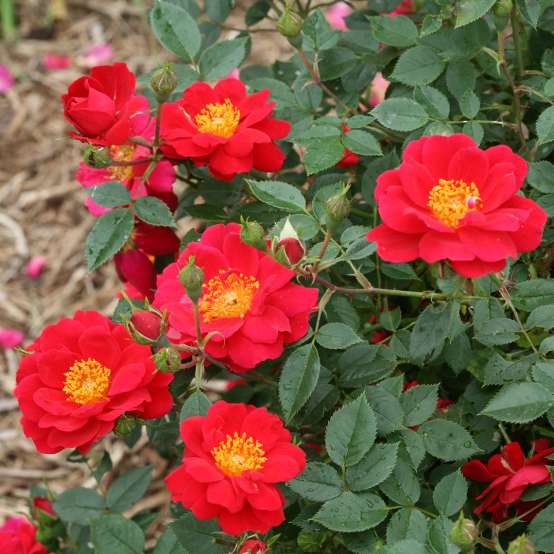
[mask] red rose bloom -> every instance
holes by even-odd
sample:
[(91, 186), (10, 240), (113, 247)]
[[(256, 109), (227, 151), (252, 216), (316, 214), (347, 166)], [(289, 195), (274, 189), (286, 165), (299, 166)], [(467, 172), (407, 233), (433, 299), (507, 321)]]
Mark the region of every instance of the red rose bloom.
[(249, 539), (244, 543), (239, 551), (239, 554), (265, 554), (269, 552), (266, 543), (258, 539)]
[(456, 272), (465, 277), (477, 277), (503, 270), (507, 257), (516, 258), (519, 252), (533, 251), (540, 243), (547, 216), (544, 210), (533, 201), (517, 194), (523, 183), (527, 172), (527, 162), (502, 144), (482, 151), (468, 135), (456, 134), (451, 136), (424, 137), (410, 143), (404, 151), (402, 164), (399, 168), (384, 172), (377, 180), (375, 196), (383, 223), (368, 233), (368, 241), (378, 243), (378, 255), (385, 261), (399, 263), (421, 258), (430, 264), (447, 258)]
[(185, 90), (181, 100), (164, 105), (161, 122), (162, 149), (167, 156), (174, 158), (191, 158), (196, 166), (208, 166), (212, 175), (221, 180), (231, 181), (237, 173), (245, 173), (255, 169), (265, 172), (275, 172), (282, 168), (285, 157), (282, 151), (273, 141), (287, 136), (292, 126), (288, 122), (271, 117), (275, 103), (269, 102), (270, 90), (263, 90), (247, 96), (245, 85), (238, 79), (224, 79), (213, 88), (205, 82), (196, 83)]
[(400, 15), (410, 15), (416, 12), (416, 8), (413, 3), (413, 0), (403, 0), (398, 7), (387, 15), (393, 16)]
[(486, 465), (478, 460), (472, 460), (463, 466), (463, 475), (469, 479), (490, 484), (476, 499), (484, 501), (474, 510), (475, 514), (479, 515), (485, 512), (491, 513), (494, 522), (498, 523), (505, 519), (507, 514), (509, 505), (516, 503), (516, 511), (523, 513), (524, 510), (518, 510), (518, 501), (529, 485), (535, 485), (551, 482), (551, 475), (548, 469), (546, 457), (554, 452), (554, 448), (550, 448), (550, 443), (547, 439), (534, 440), (534, 455), (526, 459), (519, 443), (515, 442), (510, 443), (503, 447), (500, 454), (493, 455)]
[(0, 551), (4, 554), (48, 554), (48, 550), (41, 543), (37, 542), (36, 537), (37, 529), (33, 524), (23, 517), (14, 517), (8, 519), (0, 529)]
[(203, 292), (199, 300), (200, 324), (202, 336), (213, 333), (206, 347), (206, 352), (236, 372), (244, 372), (269, 359), (276, 359), (283, 353), (284, 345), (304, 337), (308, 329), (310, 312), (317, 304), (318, 290), (291, 283), (296, 274), (266, 254), (242, 242), (240, 238), (240, 224), (214, 225), (206, 230), (199, 241), (188, 244), (175, 263), (168, 265), (158, 279), (158, 288), (155, 295), (154, 307), (168, 312), (168, 338), (175, 343), (196, 344), (196, 335), (192, 304), (179, 279), (179, 273), (191, 256), (195, 256), (195, 262), (204, 272)]
[(114, 324), (108, 319), (95, 311), (78, 311), (73, 318), (66, 318), (55, 324), (47, 326), (34, 343), (27, 348), (34, 353), (23, 357), (16, 377), (17, 383), (15, 392), (22, 414), (21, 421), (25, 435), (33, 440), (38, 451), (45, 453), (55, 453), (65, 448), (77, 448), (84, 453), (90, 446), (114, 428), (117, 418), (126, 413), (145, 419), (161, 417), (171, 409), (173, 402), (167, 387), (173, 376), (156, 370), (149, 347), (134, 343), (123, 325)]
[(120, 145), (126, 143), (131, 133), (131, 118), (136, 115), (144, 105), (144, 97), (134, 96), (135, 84), (135, 76), (128, 68), (126, 64), (118, 62), (111, 65), (99, 66), (92, 69), (90, 75), (79, 78), (70, 85), (66, 94), (62, 96), (65, 119), (77, 129), (77, 133), (71, 133), (74, 138), (95, 144), (104, 145)]
[(303, 245), (298, 239), (291, 237), (285, 238), (279, 241), (278, 246), (283, 248), (284, 251), (289, 262), (293, 265), (299, 262), (303, 258), (305, 254), (305, 250)]
[(130, 283), (144, 298), (153, 299), (156, 282), (156, 270), (151, 260), (141, 251), (134, 249), (118, 252), (114, 258), (115, 267), (120, 280), (124, 283)]
[(33, 506), (36, 511), (42, 511), (53, 517), (56, 517), (56, 514), (50, 501), (48, 498), (38, 496), (33, 498)]
[(299, 475), (305, 467), (306, 459), (303, 451), (291, 443), (291, 434), (284, 427), (279, 417), (262, 408), (240, 403), (236, 404), (219, 401), (211, 406), (207, 416), (196, 416), (185, 419), (181, 425), (181, 435), (185, 444), (182, 465), (166, 477), (165, 481), (172, 494), (172, 500), (181, 503), (193, 512), (196, 518), (202, 520), (217, 518), (223, 531), (233, 536), (248, 531), (265, 533), (284, 521), (284, 498), (275, 483), (288, 481)]

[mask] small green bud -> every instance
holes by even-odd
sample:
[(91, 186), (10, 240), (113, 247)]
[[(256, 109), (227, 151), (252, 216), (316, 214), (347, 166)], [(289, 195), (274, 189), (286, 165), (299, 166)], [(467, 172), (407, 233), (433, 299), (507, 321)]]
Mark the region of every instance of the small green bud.
[(513, 8), (513, 4), (512, 0), (498, 0), (494, 6), (494, 14), (499, 17), (506, 17), (510, 16)]
[(260, 224), (255, 221), (252, 221), (241, 219), (241, 228), (240, 237), (242, 242), (246, 244), (254, 247), (260, 250), (265, 251), (267, 247), (265, 239), (265, 230)]
[(172, 68), (172, 64), (168, 63), (153, 73), (151, 80), (151, 87), (155, 95), (158, 102), (162, 103), (167, 101), (177, 86), (177, 78)]
[(473, 549), (479, 534), (477, 527), (471, 519), (465, 518), (463, 512), (461, 512), (458, 518), (450, 533), (450, 539), (452, 543), (459, 547), (464, 552), (468, 552)]
[(174, 372), (178, 370), (180, 366), (181, 362), (181, 357), (178, 351), (170, 347), (166, 347), (161, 349), (153, 355), (154, 362), (158, 370), (162, 372)]
[(188, 261), (188, 264), (179, 272), (179, 278), (185, 289), (187, 294), (192, 301), (196, 304), (202, 293), (202, 288), (204, 281), (204, 273), (202, 269), (195, 264), (195, 257), (191, 256)]
[(509, 544), (507, 554), (537, 554), (537, 551), (531, 541), (523, 534), (514, 540)]
[(135, 417), (124, 414), (118, 418), (114, 431), (115, 434), (121, 437), (129, 434), (137, 427), (138, 423)]
[(350, 214), (351, 207), (351, 203), (347, 195), (350, 185), (345, 185), (339, 193), (328, 199), (325, 206), (327, 218), (327, 224), (330, 229), (334, 228), (344, 219)]
[(110, 155), (109, 148), (100, 147), (89, 144), (86, 149), (83, 155), (83, 160), (85, 164), (91, 167), (99, 169), (109, 167), (113, 161)]
[(277, 29), (280, 34), (290, 39), (299, 35), (303, 27), (303, 21), (299, 14), (294, 9), (291, 2), (288, 2), (282, 14), (277, 21)]

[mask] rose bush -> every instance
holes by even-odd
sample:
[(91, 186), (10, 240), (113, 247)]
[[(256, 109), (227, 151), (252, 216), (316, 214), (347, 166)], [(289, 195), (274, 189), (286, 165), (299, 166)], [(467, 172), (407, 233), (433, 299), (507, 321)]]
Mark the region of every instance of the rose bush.
[[(58, 495), (34, 489), (30, 521), (9, 519), (0, 530), (0, 544), (18, 552), (201, 554), (318, 552), (336, 554), (554, 553), (554, 491), (552, 480), (554, 409), (554, 285), (551, 279), (554, 237), (550, 218), (554, 212), (554, 6), (548, 0), (376, 0), (368, 2), (257, 1), (249, 3), (242, 26), (228, 30), (232, 1), (155, 0), (149, 17), (152, 30), (171, 61), (137, 76), (122, 62), (96, 67), (71, 85), (62, 99), (65, 116), (86, 152), (75, 177), (96, 220), (84, 248), (91, 272), (112, 259), (122, 283), (114, 313), (81, 312), (46, 327), (31, 344), (23, 344), (15, 394), (21, 409), (23, 431), (43, 454), (70, 448), (69, 460), (86, 462), (99, 486), (69, 489)], [(170, 507), (134, 509), (150, 486), (152, 466), (137, 467), (115, 476), (104, 437), (112, 432), (131, 447), (142, 437), (164, 460), (162, 476)], [(251, 63), (257, 32), (278, 32), (288, 40), (290, 54), (267, 66)], [(23, 338), (10, 336), (4, 347), (16, 347)]]

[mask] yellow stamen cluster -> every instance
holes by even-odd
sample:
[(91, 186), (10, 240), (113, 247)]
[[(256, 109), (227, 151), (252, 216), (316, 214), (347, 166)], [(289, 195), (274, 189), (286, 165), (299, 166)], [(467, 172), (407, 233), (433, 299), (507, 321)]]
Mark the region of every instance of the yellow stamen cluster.
[(253, 276), (220, 270), (219, 275), (212, 277), (208, 282), (203, 285), (203, 293), (199, 301), (199, 310), (205, 323), (209, 322), (215, 319), (226, 318), (234, 318), (238, 317), (243, 318), (250, 308), (255, 294), (259, 287), (259, 283)]
[(262, 469), (267, 459), (261, 443), (245, 433), (239, 436), (236, 431), (233, 436), (229, 435), (215, 447), (210, 451), (217, 467), (227, 476), (240, 476), (246, 471), (254, 471)]
[(226, 98), (223, 103), (208, 103), (195, 117), (195, 122), (199, 131), (203, 133), (208, 133), (225, 138), (229, 138), (234, 134), (235, 130), (239, 123), (241, 115), (239, 109), (235, 107), (229, 98)]
[(473, 182), (469, 184), (461, 180), (450, 180), (440, 179), (439, 184), (432, 188), (429, 194), (428, 201), (428, 205), (435, 217), (447, 226), (455, 228), (468, 212), (478, 211), (483, 207), (478, 188)]
[(99, 402), (108, 399), (107, 394), (110, 384), (111, 370), (93, 358), (89, 358), (76, 361), (67, 372), (66, 370), (63, 391), (67, 394), (67, 400), (83, 405)]
[[(135, 151), (135, 146), (131, 145), (119, 145), (115, 146), (111, 146), (110, 151), (111, 158), (115, 161), (129, 162), (133, 159)], [(133, 179), (133, 166), (129, 165), (127, 166), (111, 166), (109, 169), (110, 176), (113, 180), (123, 182)]]

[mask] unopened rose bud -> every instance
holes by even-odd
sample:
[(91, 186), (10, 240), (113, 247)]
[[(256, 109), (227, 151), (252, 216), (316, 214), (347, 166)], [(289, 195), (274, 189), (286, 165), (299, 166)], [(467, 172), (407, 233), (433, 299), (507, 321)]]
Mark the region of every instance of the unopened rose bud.
[(115, 434), (121, 437), (125, 436), (129, 434), (137, 427), (138, 423), (134, 417), (124, 414), (118, 418), (114, 431)]
[(130, 333), (136, 341), (142, 344), (149, 344), (156, 341), (160, 336), (162, 332), (162, 319), (158, 314), (145, 310), (134, 313), (131, 315), (129, 329)]
[(479, 534), (477, 527), (471, 519), (465, 518), (463, 512), (461, 512), (459, 517), (452, 529), (450, 533), (450, 538), (451, 542), (460, 548), (464, 552), (468, 552), (473, 549)]
[(92, 145), (88, 145), (83, 155), (83, 160), (85, 164), (91, 167), (99, 169), (109, 167), (113, 161), (110, 155), (110, 152), (108, 148), (99, 147)]
[(201, 268), (195, 265), (195, 257), (191, 256), (188, 261), (188, 264), (179, 272), (179, 278), (185, 289), (188, 296), (193, 302), (197, 302), (202, 293), (202, 286), (204, 282), (204, 273)]
[(499, 17), (506, 17), (510, 16), (513, 8), (513, 4), (512, 0), (498, 0), (494, 6), (494, 14)]
[(266, 544), (262, 541), (258, 539), (249, 539), (244, 543), (239, 551), (239, 554), (265, 554), (270, 552)]
[(43, 512), (53, 517), (56, 517), (56, 514), (50, 501), (47, 497), (37, 496), (33, 498), (33, 508), (38, 512)]
[(292, 238), (287, 238), (280, 241), (278, 245), (284, 252), (289, 263), (289, 264), (293, 265), (299, 262), (303, 258), (305, 254), (305, 250), (303, 245), (298, 239)]
[(153, 356), (154, 362), (158, 370), (162, 372), (174, 372), (178, 370), (180, 366), (181, 362), (181, 357), (179, 354), (179, 352), (170, 347), (166, 347), (161, 349)]
[(343, 187), (341, 191), (327, 200), (326, 205), (327, 225), (332, 229), (345, 219), (350, 213), (351, 207), (351, 203), (347, 195), (350, 186), (348, 185)]
[(288, 38), (294, 38), (299, 35), (303, 27), (303, 22), (301, 17), (295, 10), (291, 2), (288, 2), (282, 14), (279, 18), (277, 24), (277, 29), (280, 34)]
[(262, 226), (255, 221), (243, 220), (241, 222), (241, 228), (240, 237), (242, 242), (261, 250), (265, 251), (267, 247), (265, 239), (265, 232)]
[(522, 535), (509, 543), (507, 554), (537, 554), (537, 551), (531, 541), (527, 537), (526, 535)]
[(155, 95), (158, 102), (162, 103), (167, 101), (177, 86), (177, 78), (172, 68), (172, 64), (165, 64), (164, 66), (153, 73), (151, 80), (151, 87)]

